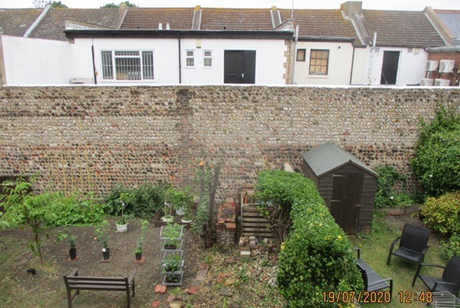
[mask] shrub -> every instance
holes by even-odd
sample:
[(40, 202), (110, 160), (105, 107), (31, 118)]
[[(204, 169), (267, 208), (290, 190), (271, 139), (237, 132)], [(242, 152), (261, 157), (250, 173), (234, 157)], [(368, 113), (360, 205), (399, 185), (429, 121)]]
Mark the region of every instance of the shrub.
[(439, 196), (446, 192), (460, 189), (460, 151), (460, 114), (454, 110), (447, 110), (441, 107), (437, 110), (434, 118), (430, 124), (426, 124), (422, 119), (420, 137), (416, 144), (416, 156), (411, 162), (414, 173), (418, 180), (425, 190), (430, 196)]
[(137, 188), (130, 188), (120, 185), (112, 187), (111, 191), (104, 199), (107, 214), (116, 216), (120, 216), (121, 212), (120, 201), (120, 197), (123, 193), (129, 195), (129, 199), (126, 203), (126, 207), (124, 210), (124, 214), (130, 215), (144, 219), (148, 219), (153, 217), (157, 211), (163, 207), (164, 197), (166, 191), (168, 187), (163, 185), (154, 186), (152, 183), (147, 183)]
[[(406, 207), (411, 205), (415, 203), (414, 199), (405, 191), (406, 187), (406, 177), (400, 174), (396, 168), (392, 166), (380, 166), (375, 169), (379, 176), (376, 195), (375, 200), (375, 204), (378, 209), (385, 206), (400, 207)], [(401, 193), (396, 190), (398, 186), (403, 192)]]
[(444, 259), (449, 260), (452, 256), (456, 255), (460, 257), (460, 234), (455, 234), (450, 237), (449, 241), (444, 244), (442, 249), (441, 251), (441, 255)]
[(423, 221), (432, 229), (444, 234), (450, 235), (456, 233), (460, 233), (460, 191), (445, 194), (439, 198), (429, 197), (421, 208), (421, 214), (424, 218)]
[(289, 307), (328, 307), (328, 304), (323, 303), (323, 291), (355, 291), (362, 290), (363, 284), (350, 244), (342, 229), (337, 225), (329, 211), (326, 207), (313, 182), (301, 176), (295, 175), (284, 175), (282, 171), (264, 171), (262, 177), (273, 176), (284, 181), (278, 184), (282, 187), (281, 191), (272, 195), (280, 200), (292, 202), (291, 216), (293, 220), (293, 227), (286, 240), (281, 246), (281, 252), (279, 256), (279, 266), (278, 283), (281, 294), (289, 301)]
[(93, 224), (101, 221), (101, 220), (104, 215), (104, 206), (98, 202), (97, 202), (92, 193), (84, 194), (74, 193), (66, 197), (63, 193), (55, 193), (54, 205), (53, 208), (57, 215), (57, 219), (52, 222), (52, 227), (86, 224)]

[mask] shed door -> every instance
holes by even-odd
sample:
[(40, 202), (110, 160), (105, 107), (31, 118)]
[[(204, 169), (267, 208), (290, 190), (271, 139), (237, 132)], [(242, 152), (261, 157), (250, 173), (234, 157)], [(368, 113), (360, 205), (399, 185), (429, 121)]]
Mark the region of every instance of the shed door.
[(255, 84), (256, 55), (256, 51), (238, 50), (224, 50), (224, 83), (234, 83)]
[(359, 212), (361, 205), (361, 196), (363, 184), (364, 174), (360, 173), (346, 173), (342, 174), (333, 174), (333, 186), (330, 211), (331, 210), (332, 215), (339, 226), (348, 234), (357, 234), (357, 224), (359, 216)]
[(396, 51), (384, 51), (383, 61), (381, 75), (381, 84), (384, 85), (396, 85), (397, 76), (399, 63), (400, 52)]

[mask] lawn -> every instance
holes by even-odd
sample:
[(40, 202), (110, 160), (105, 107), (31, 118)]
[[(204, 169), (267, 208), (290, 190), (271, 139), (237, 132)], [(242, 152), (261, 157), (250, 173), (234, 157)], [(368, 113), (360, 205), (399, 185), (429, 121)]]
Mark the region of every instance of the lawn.
[[(353, 246), (361, 248), (361, 258), (369, 265), (383, 278), (393, 278), (393, 294), (391, 304), (381, 304), (387, 307), (426, 307), (413, 296), (409, 298), (405, 295), (419, 293), (427, 290), (423, 283), (418, 278), (413, 288), (412, 281), (417, 268), (416, 264), (394, 256), (393, 256), (389, 267), (386, 263), (391, 242), (398, 236), (401, 235), (401, 231), (405, 222), (411, 223), (417, 225), (421, 225), (421, 222), (415, 218), (404, 216), (385, 216), (374, 218), (373, 229), (370, 235), (351, 236), (350, 240)], [(436, 236), (432, 234), (429, 241), (430, 248), (428, 249), (424, 262), (445, 265), (447, 262), (441, 259), (440, 252), (441, 245)], [(434, 276), (441, 275), (442, 270), (429, 268), (423, 272)], [(364, 304), (363, 307), (368, 307), (375, 306), (378, 304)], [(411, 299), (413, 303), (402, 303), (407, 299)]]

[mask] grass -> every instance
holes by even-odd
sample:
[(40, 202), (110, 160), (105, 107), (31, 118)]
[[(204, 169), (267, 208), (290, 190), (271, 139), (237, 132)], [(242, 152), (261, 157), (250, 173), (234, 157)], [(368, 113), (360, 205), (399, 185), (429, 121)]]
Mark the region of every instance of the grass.
[[(417, 268), (416, 264), (394, 256), (392, 258), (389, 267), (386, 263), (391, 242), (398, 236), (401, 235), (402, 228), (405, 222), (410, 219), (407, 217), (396, 218), (388, 217), (375, 217), (373, 225), (373, 229), (370, 235), (362, 235), (349, 238), (354, 247), (359, 247), (361, 251), (361, 258), (377, 273), (383, 278), (393, 278), (393, 292), (391, 304), (380, 304), (386, 307), (426, 307), (426, 304), (420, 303), (419, 299), (414, 296), (415, 293), (420, 294), (421, 291), (428, 291), (423, 283), (418, 278), (413, 288), (411, 284)], [(425, 258), (425, 263), (429, 263), (445, 265), (446, 262), (441, 258), (440, 252), (441, 244), (435, 239), (431, 237), (429, 243), (430, 247), (427, 252)], [(422, 272), (429, 275), (440, 276), (443, 270), (432, 268), (428, 268)], [(378, 304), (363, 304), (362, 307), (370, 307)], [(411, 300), (412, 302), (405, 303), (404, 300)]]

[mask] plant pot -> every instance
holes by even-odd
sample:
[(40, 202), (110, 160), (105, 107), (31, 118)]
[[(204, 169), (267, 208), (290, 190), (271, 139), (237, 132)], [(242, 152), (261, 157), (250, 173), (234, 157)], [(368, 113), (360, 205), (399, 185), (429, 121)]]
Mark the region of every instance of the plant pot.
[(110, 249), (108, 248), (102, 250), (103, 255), (103, 259), (106, 260), (110, 260)]
[(76, 248), (71, 248), (69, 251), (69, 256), (71, 260), (75, 260), (77, 257), (77, 253)]
[(176, 209), (176, 214), (180, 216), (182, 216), (186, 214), (186, 208), (182, 207), (178, 209)]
[(164, 222), (173, 222), (174, 217), (170, 216), (164, 216), (160, 219)]
[(136, 252), (135, 254), (135, 258), (138, 262), (139, 261), (142, 259), (142, 252)]
[(116, 226), (117, 228), (117, 232), (126, 232), (127, 230), (128, 225), (127, 223), (123, 224), (118, 224), (117, 222)]
[(194, 220), (190, 218), (191, 219), (187, 219), (183, 218), (181, 220), (182, 223), (190, 223)]
[(165, 245), (162, 247), (166, 250), (175, 250), (177, 249), (177, 245)]

